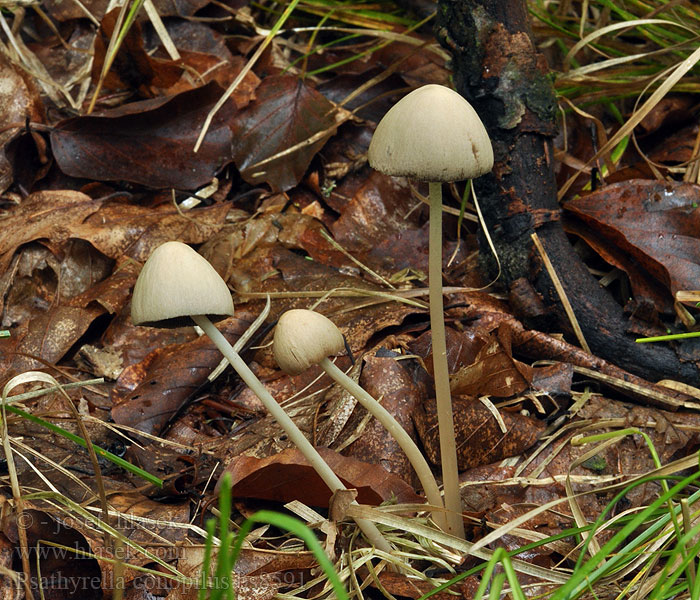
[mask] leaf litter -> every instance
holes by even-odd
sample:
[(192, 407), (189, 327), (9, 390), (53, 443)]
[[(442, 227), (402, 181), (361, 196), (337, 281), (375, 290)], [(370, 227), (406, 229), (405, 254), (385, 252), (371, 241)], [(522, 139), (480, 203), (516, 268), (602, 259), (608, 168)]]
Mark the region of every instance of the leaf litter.
[[(72, 391), (72, 400), (85, 419), (93, 442), (116, 449), (166, 482), (162, 489), (149, 487), (110, 464), (101, 464), (104, 485), (121, 533), (129, 542), (127, 585), (136, 598), (148, 569), (151, 593), (194, 599), (196, 592), (161, 575), (195, 576), (202, 556), (200, 520), (224, 469), (236, 472), (234, 491), (241, 516), (272, 500), (277, 508), (298, 499), (319, 511), (329, 510), (329, 496), (252, 395), (231, 372), (209, 380), (221, 357), (194, 329), (160, 330), (133, 327), (128, 316), (131, 291), (141, 264), (162, 241), (178, 240), (197, 246), (227, 280), (237, 299), (237, 315), (218, 325), (230, 340), (241, 336), (262, 308), (262, 297), (272, 297), (271, 315), (244, 352), (253, 369), (351, 487), (360, 490), (362, 503), (412, 503), (404, 513), (418, 519), (420, 500), (409, 464), (383, 429), (318, 370), (292, 377), (279, 372), (270, 356), (270, 328), (288, 307), (315, 307), (339, 324), (355, 357), (337, 360), (414, 435), (433, 464), (439, 463), (428, 320), (424, 301), (428, 234), (420, 187), (370, 171), (364, 155), (375, 123), (406, 87), (450, 81), (444, 55), (426, 31), (411, 32), (401, 23), (386, 28), (400, 42), (375, 44), (386, 33), (363, 28), (357, 45), (338, 44), (333, 27), (318, 30), (329, 44), (314, 49), (314, 39), (291, 29), (275, 38), (214, 120), (198, 152), (192, 151), (207, 114), (239, 73), (265, 28), (264, 16), (243, 5), (230, 9), (216, 3), (154, 3), (182, 57), (170, 58), (145, 17), (129, 31), (93, 114), (87, 115), (87, 101), (115, 27), (115, 13), (99, 0), (82, 5), (44, 2), (53, 30), (31, 10), (16, 15), (16, 43), (7, 45), (0, 66), (8, 86), (0, 169), (3, 234), (0, 238), (0, 313), (9, 337), (0, 339), (2, 384), (21, 372), (43, 369), (70, 382), (104, 375), (108, 383)], [(665, 464), (697, 448), (697, 396), (642, 380), (516, 319), (501, 290), (471, 292), (477, 230), (447, 215), (443, 256), (453, 258), (446, 314), (464, 507), (473, 539), (555, 500), (558, 508), (533, 514), (497, 542), (509, 549), (574, 526), (578, 514), (592, 523), (612, 496), (610, 487), (655, 469), (639, 437), (625, 437), (586, 460), (575, 436), (634, 427), (647, 431)], [(679, 310), (673, 294), (697, 287), (697, 189), (694, 183), (652, 179), (659, 169), (639, 154), (608, 175), (615, 183), (589, 193), (583, 184), (571, 189), (564, 205), (569, 231), (586, 241), (592, 272), (622, 271), (607, 285), (635, 315), (630, 327), (659, 332)], [(32, 516), (29, 544), (41, 538), (94, 554), (88, 566), (103, 590), (111, 589), (115, 554), (98, 523), (65, 506), (88, 501), (99, 484), (85, 452), (44, 428), (14, 416), (7, 422), (23, 488), (61, 494), (33, 499), (16, 518)], [(270, 597), (281, 590), (305, 595), (314, 561), (261, 531), (237, 566), (239, 577), (272, 576), (269, 580), (238, 582), (242, 596)], [(695, 130), (681, 127), (683, 145), (651, 140), (685, 124), (683, 97), (640, 120), (639, 135), (647, 155), (671, 170), (696, 157)], [(426, 575), (414, 585), (408, 577), (384, 571), (372, 584), (412, 598), (433, 588)], [(28, 411), (69, 427), (65, 408), (53, 393), (22, 404)], [(547, 569), (576, 548), (563, 539), (520, 558)], [(652, 482), (626, 495), (624, 511), (648, 504), (659, 492)], [(57, 564), (41, 557), (41, 568), (81, 577), (88, 562)], [(568, 165), (590, 161), (596, 149), (583, 146), (556, 154)], [(376, 20), (341, 12), (330, 16), (339, 30), (354, 22), (374, 28)], [(8, 519), (2, 528), (5, 549), (18, 546), (17, 523)], [(341, 554), (352, 547), (346, 533), (331, 539), (330, 525), (323, 530)], [(196, 195), (216, 177), (220, 184), (212, 196)], [(310, 17), (300, 13), (293, 22), (302, 32)], [(579, 140), (587, 129), (580, 119), (573, 129)], [(209, 20), (185, 20), (206, 8)], [(92, 73), (86, 67), (87, 49), (95, 54)], [(439, 577), (450, 577), (451, 555)], [(536, 309), (536, 298), (516, 299)], [(697, 360), (691, 345), (686, 359)]]

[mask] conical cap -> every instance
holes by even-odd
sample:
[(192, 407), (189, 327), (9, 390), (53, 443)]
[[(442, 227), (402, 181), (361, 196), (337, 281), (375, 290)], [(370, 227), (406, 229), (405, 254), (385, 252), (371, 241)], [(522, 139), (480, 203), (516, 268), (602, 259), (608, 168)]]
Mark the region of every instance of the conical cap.
[(208, 261), (187, 245), (180, 242), (165, 242), (153, 252), (144, 265), (135, 285), (132, 301), (131, 313), (133, 324), (140, 325), (177, 326), (187, 323), (189, 315), (203, 315), (217, 317), (233, 315), (234, 307), (231, 294), (225, 282)]
[(286, 312), (281, 316), (276, 327), (273, 342), (273, 351), (275, 359), (282, 370), (289, 374), (297, 374), (320, 362), (325, 358), (337, 354), (343, 350), (345, 346), (344, 338), (334, 323), (322, 314), (310, 310), (294, 309)]
[(385, 174), (432, 182), (449, 182), (474, 178), (489, 172), (493, 166), (493, 152), (490, 139), (482, 122), (470, 103), (456, 92), (441, 85), (430, 84), (417, 89), (405, 96), (388, 111), (379, 123), (369, 146), (368, 157), (370, 165), (375, 169)]

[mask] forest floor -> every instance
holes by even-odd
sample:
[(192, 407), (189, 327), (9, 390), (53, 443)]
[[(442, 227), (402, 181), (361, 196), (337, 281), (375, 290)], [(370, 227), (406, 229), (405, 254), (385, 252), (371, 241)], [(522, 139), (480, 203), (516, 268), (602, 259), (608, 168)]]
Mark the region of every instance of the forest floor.
[[(286, 4), (207, 0), (147, 0), (115, 9), (100, 0), (8, 4), (0, 14), (0, 188), (0, 383), (3, 387), (0, 598), (199, 598), (207, 519), (217, 512), (218, 482), (225, 471), (232, 479), (232, 512), (217, 538), (259, 514), (234, 564), (234, 591), (241, 600), (339, 597), (302, 538), (259, 516), (260, 509), (296, 516), (314, 532), (351, 598), (418, 598), (510, 593), (513, 597), (698, 598), (698, 448), (700, 444), (700, 388), (681, 373), (656, 382), (596, 357), (575, 334), (526, 321), (516, 297), (485, 268), (489, 256), (468, 182), (444, 185), (443, 276), (448, 359), (466, 540), (442, 533), (430, 517), (415, 472), (392, 436), (317, 365), (296, 376), (283, 373), (273, 359), (272, 337), (278, 317), (291, 308), (313, 309), (329, 317), (345, 336), (348, 351), (334, 361), (386, 408), (419, 445), (439, 480), (440, 453), (428, 307), (428, 185), (379, 173), (369, 166), (366, 153), (377, 122), (404, 93), (428, 83), (451, 86), (450, 55), (432, 36), (433, 4), (356, 4), (301, 0)], [(694, 333), (700, 298), (700, 231), (696, 48), (700, 18), (689, 3), (598, 2), (530, 5), (535, 44), (548, 58), (561, 114), (551, 165), (561, 193), (561, 222), (580, 260), (626, 314), (630, 338)], [(160, 328), (133, 325), (130, 314), (133, 288), (144, 261), (166, 241), (184, 241), (210, 262), (234, 294), (235, 314), (216, 324), (266, 386), (360, 503), (328, 490), (251, 390), (222, 362), (219, 350), (194, 327)], [(700, 341), (686, 337), (657, 342), (685, 366), (698, 366)], [(351, 518), (372, 520), (395, 550), (390, 555), (369, 547)]]

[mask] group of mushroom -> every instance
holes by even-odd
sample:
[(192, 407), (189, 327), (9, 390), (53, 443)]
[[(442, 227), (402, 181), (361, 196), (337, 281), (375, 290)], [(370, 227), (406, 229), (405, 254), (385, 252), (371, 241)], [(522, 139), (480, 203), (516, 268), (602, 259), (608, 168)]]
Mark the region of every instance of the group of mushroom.
[[(473, 178), (490, 171), (493, 164), (493, 154), (488, 136), (474, 109), (459, 94), (443, 86), (426, 85), (410, 93), (390, 109), (378, 125), (368, 152), (370, 165), (383, 173), (430, 182), (429, 295), (436, 396), (441, 443), (442, 471), (445, 499), (444, 503), (434, 475), (422, 454), (410, 436), (381, 404), (328, 359), (345, 349), (343, 336), (331, 320), (316, 311), (294, 309), (280, 316), (274, 335), (273, 352), (279, 366), (285, 373), (298, 374), (316, 364), (342, 386), (388, 430), (408, 457), (418, 477), (437, 525), (453, 535), (464, 537), (459, 490), (453, 420), (447, 367), (442, 292), (442, 183)], [(180, 325), (193, 322), (201, 328), (228, 360), (244, 382), (259, 398), (287, 435), (333, 492), (344, 489), (342, 482), (208, 317), (233, 316), (234, 306), (228, 286), (207, 260), (187, 245), (179, 242), (167, 242), (153, 251), (144, 265), (135, 285), (132, 302), (132, 319), (135, 325)], [(392, 551), (390, 546), (371, 520), (356, 519), (368, 541), (381, 550)]]

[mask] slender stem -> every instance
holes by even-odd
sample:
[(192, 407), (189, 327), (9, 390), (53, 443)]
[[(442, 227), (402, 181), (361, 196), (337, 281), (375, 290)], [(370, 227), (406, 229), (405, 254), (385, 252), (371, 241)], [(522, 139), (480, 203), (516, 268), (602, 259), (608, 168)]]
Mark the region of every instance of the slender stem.
[(408, 458), (418, 477), (429, 503), (438, 509), (433, 514), (435, 521), (442, 530), (447, 531), (448, 525), (439, 488), (432, 472), (426, 460), (410, 436), (396, 420), (377, 400), (326, 357), (319, 364), (331, 378), (344, 388), (379, 421), (399, 445)]
[(429, 182), (430, 210), (429, 245), (429, 297), (434, 379), (437, 405), (442, 471), (447, 517), (451, 534), (464, 539), (465, 535), (462, 517), (454, 426), (447, 359), (442, 287), (442, 183)]
[[(200, 315), (190, 316), (229, 361), (244, 382), (258, 397), (273, 417), (278, 422), (289, 438), (302, 453), (329, 488), (334, 492), (338, 490), (346, 489), (340, 480), (301, 431), (272, 396), (226, 339), (206, 316)], [(369, 541), (378, 549), (388, 552), (393, 550), (379, 531), (374, 523), (368, 520), (356, 518), (356, 522)]]

